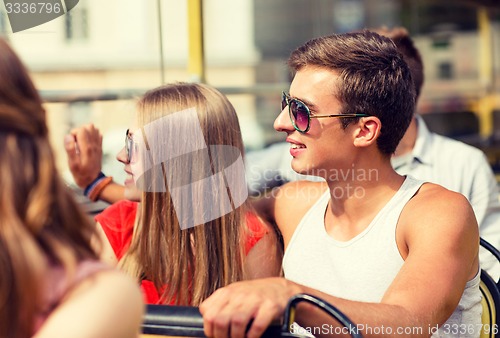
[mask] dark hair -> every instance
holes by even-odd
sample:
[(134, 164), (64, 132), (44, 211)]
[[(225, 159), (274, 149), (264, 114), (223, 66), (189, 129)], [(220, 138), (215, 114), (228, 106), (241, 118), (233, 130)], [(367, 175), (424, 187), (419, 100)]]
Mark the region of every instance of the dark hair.
[(416, 47), (407, 30), (402, 27), (396, 27), (391, 29), (382, 28), (374, 30), (375, 32), (392, 40), (408, 65), (414, 82), (417, 100), (420, 95), (424, 80), (423, 61), (420, 53)]
[[(406, 131), (411, 121), (415, 105), (415, 91), (409, 68), (394, 44), (389, 38), (383, 37), (376, 33), (365, 30), (361, 32), (331, 35), (311, 40), (291, 53), (288, 62), (289, 67), (296, 72), (307, 66), (316, 66), (338, 72), (339, 78), (333, 91), (337, 98), (342, 104), (341, 113), (348, 114), (363, 113), (378, 117), (382, 123), (381, 134), (377, 140), (377, 144), (381, 152), (385, 154), (392, 154)], [(356, 119), (350, 118), (343, 118), (342, 122), (344, 129)]]

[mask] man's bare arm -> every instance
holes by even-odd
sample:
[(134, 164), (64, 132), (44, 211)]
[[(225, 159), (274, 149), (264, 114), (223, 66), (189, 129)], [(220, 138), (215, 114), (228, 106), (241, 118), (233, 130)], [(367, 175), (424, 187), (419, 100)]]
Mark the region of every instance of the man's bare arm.
[[(380, 303), (357, 302), (334, 297), (313, 289), (279, 278), (260, 280), (233, 284), (218, 291), (201, 305), (200, 309), (204, 317), (205, 334), (226, 337), (230, 331), (232, 337), (242, 337), (247, 324), (253, 319), (248, 337), (258, 337), (273, 320), (281, 317), (287, 302), (290, 297), (298, 293), (309, 293), (320, 297), (333, 304), (349, 316), (355, 323), (374, 328), (383, 326), (395, 331), (399, 328), (412, 327), (421, 328), (424, 336), (429, 335), (428, 329), (444, 323), (457, 307), (466, 283), (478, 272), (478, 234), (477, 225), (470, 205), (463, 196), (429, 184), (407, 206), (401, 217), (398, 233), (400, 247), (405, 263)], [(297, 319), (303, 326), (315, 326), (324, 324), (326, 319), (316, 310), (303, 311), (299, 308)], [(364, 332), (364, 336), (373, 336), (368, 332)]]

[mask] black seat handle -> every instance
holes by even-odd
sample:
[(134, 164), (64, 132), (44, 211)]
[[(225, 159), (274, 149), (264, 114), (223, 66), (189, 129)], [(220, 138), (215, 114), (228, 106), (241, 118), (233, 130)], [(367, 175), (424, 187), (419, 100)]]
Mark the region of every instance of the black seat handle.
[(334, 306), (318, 297), (307, 294), (297, 294), (290, 299), (288, 304), (285, 310), (285, 314), (284, 321), (282, 329), (283, 332), (292, 332), (293, 334), (292, 326), (295, 320), (295, 311), (298, 304), (302, 302), (306, 302), (314, 305), (321, 309), (339, 322), (343, 327), (347, 328), (349, 332), (353, 338), (363, 338), (357, 327), (344, 313)]

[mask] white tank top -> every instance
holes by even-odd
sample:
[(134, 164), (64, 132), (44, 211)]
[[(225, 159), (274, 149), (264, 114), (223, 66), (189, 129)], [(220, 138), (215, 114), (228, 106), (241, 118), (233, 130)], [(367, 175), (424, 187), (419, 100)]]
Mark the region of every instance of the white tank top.
[[(386, 291), (400, 270), (404, 262), (399, 252), (396, 242), (396, 227), (401, 213), (405, 205), (416, 193), (424, 182), (408, 176), (398, 191), (381, 210), (364, 231), (348, 241), (338, 241), (329, 236), (325, 229), (324, 217), (331, 194), (327, 190), (305, 215), (297, 227), (283, 257), (283, 266), (285, 277), (290, 280), (334, 296), (355, 301), (370, 302), (380, 302)], [(460, 323), (481, 323), (480, 315), (481, 311), (479, 284), (480, 277), (479, 272), (475, 278), (468, 282), (460, 303), (455, 312), (447, 322)]]

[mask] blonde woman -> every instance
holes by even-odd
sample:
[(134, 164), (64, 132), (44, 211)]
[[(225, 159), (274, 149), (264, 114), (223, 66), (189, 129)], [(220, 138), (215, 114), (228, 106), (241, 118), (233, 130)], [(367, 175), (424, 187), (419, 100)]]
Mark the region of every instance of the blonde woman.
[(0, 39), (0, 187), (0, 327), (0, 337), (26, 338), (31, 337), (137, 337), (140, 327), (143, 309), (139, 290), (130, 277), (101, 263), (89, 243), (95, 230), (85, 214), (80, 211), (63, 182), (59, 179), (48, 137), (45, 115), (41, 100), (22, 63), (5, 41)]
[(138, 102), (137, 128), (127, 131), (126, 146), (117, 156), (128, 176), (125, 182), (125, 195), (130, 201), (116, 203), (96, 217), (106, 236), (107, 258), (118, 262), (122, 268), (140, 281), (147, 302), (161, 304), (198, 305), (218, 288), (243, 279), (279, 275), (279, 251), (275, 234), (252, 210), (246, 199), (247, 195), (242, 158), (244, 149), (236, 112), (225, 96), (210, 86), (199, 84), (178, 83), (151, 90)]

